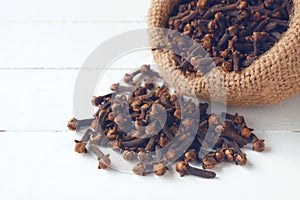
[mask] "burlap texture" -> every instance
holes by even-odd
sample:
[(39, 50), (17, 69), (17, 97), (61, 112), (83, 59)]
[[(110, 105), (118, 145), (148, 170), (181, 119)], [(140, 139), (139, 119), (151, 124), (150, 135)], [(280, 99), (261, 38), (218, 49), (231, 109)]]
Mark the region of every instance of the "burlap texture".
[[(208, 74), (202, 77), (196, 77), (193, 75), (186, 77), (182, 76), (176, 68), (175, 61), (172, 59), (171, 52), (158, 50), (153, 50), (154, 58), (158, 65), (162, 77), (178, 91), (187, 94), (197, 95), (197, 97), (224, 103), (224, 98), (223, 94), (226, 94), (226, 105), (239, 106), (261, 105), (274, 104), (283, 101), (300, 93), (300, 0), (294, 0), (294, 15), (291, 17), (289, 29), (283, 35), (279, 42), (274, 45), (271, 49), (262, 55), (247, 68), (238, 73), (234, 72), (226, 73), (221, 69), (217, 68), (213, 70)], [(174, 8), (181, 0), (152, 0), (152, 4), (148, 16), (148, 24), (149, 28), (158, 27), (164, 27), (168, 19), (170, 14)], [(150, 42), (152, 45), (160, 39), (158, 34), (150, 34)], [(216, 87), (221, 84), (225, 87)], [(222, 92), (217, 90), (226, 90)]]

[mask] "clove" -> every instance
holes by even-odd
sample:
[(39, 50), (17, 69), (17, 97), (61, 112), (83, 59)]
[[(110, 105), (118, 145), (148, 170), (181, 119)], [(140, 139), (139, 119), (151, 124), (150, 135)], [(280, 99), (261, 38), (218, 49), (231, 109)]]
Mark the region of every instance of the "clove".
[(181, 175), (179, 176), (184, 176), (189, 174), (200, 177), (209, 179), (214, 178), (215, 178), (216, 174), (214, 172), (200, 169), (192, 167), (187, 163), (186, 163), (183, 161), (176, 163), (176, 171)]

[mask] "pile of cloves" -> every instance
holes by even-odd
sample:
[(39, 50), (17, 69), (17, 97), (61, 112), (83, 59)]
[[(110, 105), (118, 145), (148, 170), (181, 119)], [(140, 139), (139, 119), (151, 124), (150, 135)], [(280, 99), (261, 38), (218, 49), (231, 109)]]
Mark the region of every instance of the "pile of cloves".
[[(258, 57), (270, 49), (281, 37), (288, 27), (290, 17), (293, 13), (293, 4), (292, 0), (183, 0), (175, 9), (167, 22), (166, 27), (190, 37), (197, 42), (206, 50), (211, 58), (209, 63), (206, 58), (194, 61), (186, 59), (190, 55), (186, 55), (194, 47), (182, 42), (182, 39), (172, 38), (172, 49), (180, 49), (183, 55), (178, 55), (174, 53), (173, 57), (180, 71), (186, 75), (193, 73), (200, 76), (215, 67), (220, 67), (226, 72), (238, 72), (245, 68), (250, 66)], [(213, 65), (210, 63), (214, 61)]]
[[(104, 169), (109, 168), (111, 164), (109, 154), (104, 154), (99, 148), (104, 147), (110, 147), (115, 151), (121, 153), (125, 160), (138, 163), (132, 169), (135, 174), (142, 175), (153, 173), (159, 176), (163, 175), (168, 171), (171, 164), (177, 161), (176, 170), (181, 176), (189, 174), (205, 178), (213, 178), (217, 175), (211, 171), (207, 171), (223, 161), (234, 162), (238, 165), (245, 165), (247, 161), (246, 154), (240, 149), (250, 142), (254, 151), (260, 152), (264, 150), (264, 140), (260, 140), (252, 133), (253, 129), (247, 127), (245, 120), (242, 116), (223, 113), (219, 115), (207, 113), (209, 105), (205, 103), (199, 103), (192, 98), (171, 91), (161, 79), (158, 73), (152, 70), (149, 65), (143, 65), (140, 69), (124, 76), (125, 87), (118, 83), (111, 86), (112, 93), (103, 96), (93, 97), (92, 104), (99, 108), (92, 119), (78, 120), (74, 118), (68, 122), (68, 129), (75, 131), (86, 129), (80, 140), (75, 140), (75, 151), (79, 153), (85, 153), (89, 152), (97, 156), (99, 162), (98, 169)], [(192, 162), (196, 165), (202, 165), (202, 169), (189, 166)]]

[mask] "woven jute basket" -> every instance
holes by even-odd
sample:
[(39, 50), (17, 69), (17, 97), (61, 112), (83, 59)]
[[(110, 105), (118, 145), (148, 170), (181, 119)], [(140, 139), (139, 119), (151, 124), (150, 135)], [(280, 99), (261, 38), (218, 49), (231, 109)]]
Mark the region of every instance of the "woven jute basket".
[[(244, 69), (238, 73), (232, 72), (227, 73), (220, 68), (216, 68), (209, 73), (201, 77), (196, 77), (195, 75), (183, 76), (176, 68), (176, 64), (172, 57), (172, 52), (165, 50), (152, 50), (154, 59), (157, 63), (161, 75), (165, 81), (175, 88), (175, 91), (190, 95), (195, 95), (200, 98), (225, 103), (231, 106), (239, 106), (262, 105), (274, 104), (283, 101), (300, 93), (300, 0), (294, 0), (294, 13), (290, 20), (290, 24), (288, 29), (283, 35), (281, 39), (270, 49), (253, 62), (252, 65)], [(180, 0), (152, 0), (152, 4), (148, 16), (148, 28), (164, 28), (173, 10), (180, 2)], [(150, 43), (154, 47), (160, 39), (159, 34), (150, 32)], [(217, 85), (223, 85), (219, 89)], [(223, 93), (226, 96), (225, 102)]]

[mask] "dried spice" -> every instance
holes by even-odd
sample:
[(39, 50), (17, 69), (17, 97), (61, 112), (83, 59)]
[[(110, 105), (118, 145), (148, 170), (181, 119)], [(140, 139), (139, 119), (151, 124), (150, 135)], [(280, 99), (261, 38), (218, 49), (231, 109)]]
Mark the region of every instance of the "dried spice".
[[(253, 143), (253, 151), (264, 151), (264, 140), (260, 140), (252, 133), (253, 129), (248, 128), (243, 117), (237, 114), (233, 115), (226, 113), (219, 115), (207, 113), (208, 103), (197, 103), (192, 99), (182, 95), (171, 92), (165, 83), (158, 84), (161, 80), (156, 72), (150, 69), (149, 65), (144, 65), (134, 73), (125, 75), (124, 80), (128, 85), (113, 84), (111, 88), (112, 93), (92, 98), (92, 104), (99, 108), (92, 119), (84, 120), (73, 119), (69, 121), (68, 126), (70, 130), (78, 130), (80, 125), (85, 126), (90, 122), (90, 127), (83, 134), (81, 140), (76, 140), (75, 151), (79, 153), (85, 153), (90, 152), (96, 155), (99, 162), (98, 169), (108, 169), (111, 165), (109, 154), (105, 155), (99, 148), (104, 147), (109, 147), (123, 155), (124, 160), (138, 163), (132, 169), (135, 174), (143, 176), (152, 173), (161, 176), (168, 172), (170, 163), (177, 162), (176, 171), (182, 176), (189, 174), (205, 178), (214, 178), (216, 174), (205, 169), (211, 169), (224, 161), (234, 162), (238, 165), (245, 165), (247, 161), (246, 154), (242, 152), (241, 148), (249, 143)], [(192, 162), (201, 166), (203, 169), (194, 168), (188, 164)]]
[(174, 54), (173, 57), (179, 69), (183, 74), (188, 75), (191, 73), (202, 74), (208, 71), (214, 67), (220, 67), (227, 72), (238, 72), (252, 64), (254, 60), (267, 51), (280, 39), (282, 34), (288, 29), (290, 16), (293, 14), (293, 5), (292, 0), (266, 0), (262, 1), (246, 0), (183, 0), (175, 9), (168, 20), (166, 27), (190, 37), (201, 45), (208, 53), (211, 58), (203, 57), (199, 59), (193, 60), (193, 58), (189, 58), (188, 52), (192, 52), (194, 47), (184, 43), (179, 38), (172, 38), (172, 49), (180, 49), (181, 55)]

